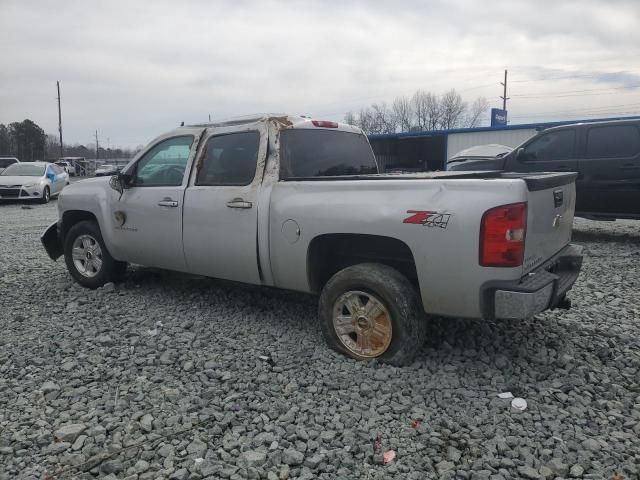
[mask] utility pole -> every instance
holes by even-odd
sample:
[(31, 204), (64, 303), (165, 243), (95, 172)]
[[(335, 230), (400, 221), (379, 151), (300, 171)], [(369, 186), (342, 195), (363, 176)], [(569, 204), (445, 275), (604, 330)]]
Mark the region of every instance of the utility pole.
[(95, 132), (96, 146), (96, 159), (100, 158), (99, 157), (99, 148), (98, 137), (98, 133), (97, 128)]
[(57, 81), (57, 89), (58, 95), (57, 99), (58, 103), (59, 124), (59, 128), (60, 150), (60, 157), (64, 157), (63, 143), (62, 132), (61, 113), (61, 109), (60, 88), (59, 81)]
[(503, 99), (503, 110), (507, 111), (506, 110), (506, 103), (508, 99), (509, 101), (509, 97), (507, 97), (507, 78), (508, 70), (505, 69), (504, 74), (504, 82), (500, 82), (501, 86), (502, 84), (504, 88), (503, 96), (498, 97), (502, 99)]

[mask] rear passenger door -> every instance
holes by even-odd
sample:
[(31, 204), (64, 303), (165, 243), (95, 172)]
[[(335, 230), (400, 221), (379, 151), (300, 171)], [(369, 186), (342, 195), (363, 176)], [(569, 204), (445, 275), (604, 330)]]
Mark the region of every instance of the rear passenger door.
[(582, 187), (578, 193), (578, 204), (576, 210), (582, 212), (617, 216), (640, 215), (640, 126), (637, 124), (597, 125), (585, 125), (585, 150), (579, 161), (579, 168), (583, 175)]
[(510, 156), (510, 160), (506, 167), (507, 170), (530, 172), (568, 172), (577, 171), (576, 148), (577, 133), (575, 128), (565, 128), (567, 129), (554, 130), (541, 134), (533, 138), (529, 143), (524, 146), (522, 150), (518, 155)]
[(238, 131), (223, 128), (210, 130), (192, 173), (185, 195), (183, 218), (183, 232), (184, 252), (189, 272), (202, 275), (247, 283), (259, 284), (261, 280), (258, 264), (258, 197), (267, 145), (267, 134), (265, 125), (256, 124), (254, 128)]

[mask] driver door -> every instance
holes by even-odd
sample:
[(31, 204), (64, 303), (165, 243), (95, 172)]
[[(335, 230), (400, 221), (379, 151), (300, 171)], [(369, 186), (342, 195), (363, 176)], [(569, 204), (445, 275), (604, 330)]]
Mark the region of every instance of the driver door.
[[(167, 138), (154, 145), (127, 172), (131, 178), (119, 201), (112, 202), (112, 219), (115, 223), (113, 235), (113, 242), (121, 260), (137, 264), (178, 271), (186, 271), (186, 267), (182, 243), (182, 207), (186, 185), (186, 175), (197, 148), (198, 133)], [(115, 217), (121, 218), (124, 214), (124, 223), (119, 225)]]

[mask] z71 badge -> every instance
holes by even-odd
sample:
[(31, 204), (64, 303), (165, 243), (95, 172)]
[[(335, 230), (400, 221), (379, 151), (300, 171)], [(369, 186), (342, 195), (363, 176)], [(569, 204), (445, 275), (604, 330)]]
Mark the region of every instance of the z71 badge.
[(411, 224), (418, 224), (427, 227), (438, 227), (444, 229), (446, 229), (452, 214), (429, 211), (422, 211), (410, 210), (406, 212), (412, 215), (404, 219), (402, 223)]

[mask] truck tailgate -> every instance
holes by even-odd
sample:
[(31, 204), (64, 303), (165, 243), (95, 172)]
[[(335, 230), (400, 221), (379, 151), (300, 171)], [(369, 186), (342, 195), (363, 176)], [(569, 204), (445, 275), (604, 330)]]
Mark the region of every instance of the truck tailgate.
[(575, 205), (575, 180), (578, 174), (572, 173), (537, 173), (532, 175), (522, 174), (504, 174), (504, 176), (516, 175), (526, 181), (528, 192), (527, 230), (525, 242), (525, 252), (523, 266), (523, 275), (529, 272), (557, 253), (569, 243), (571, 238)]

